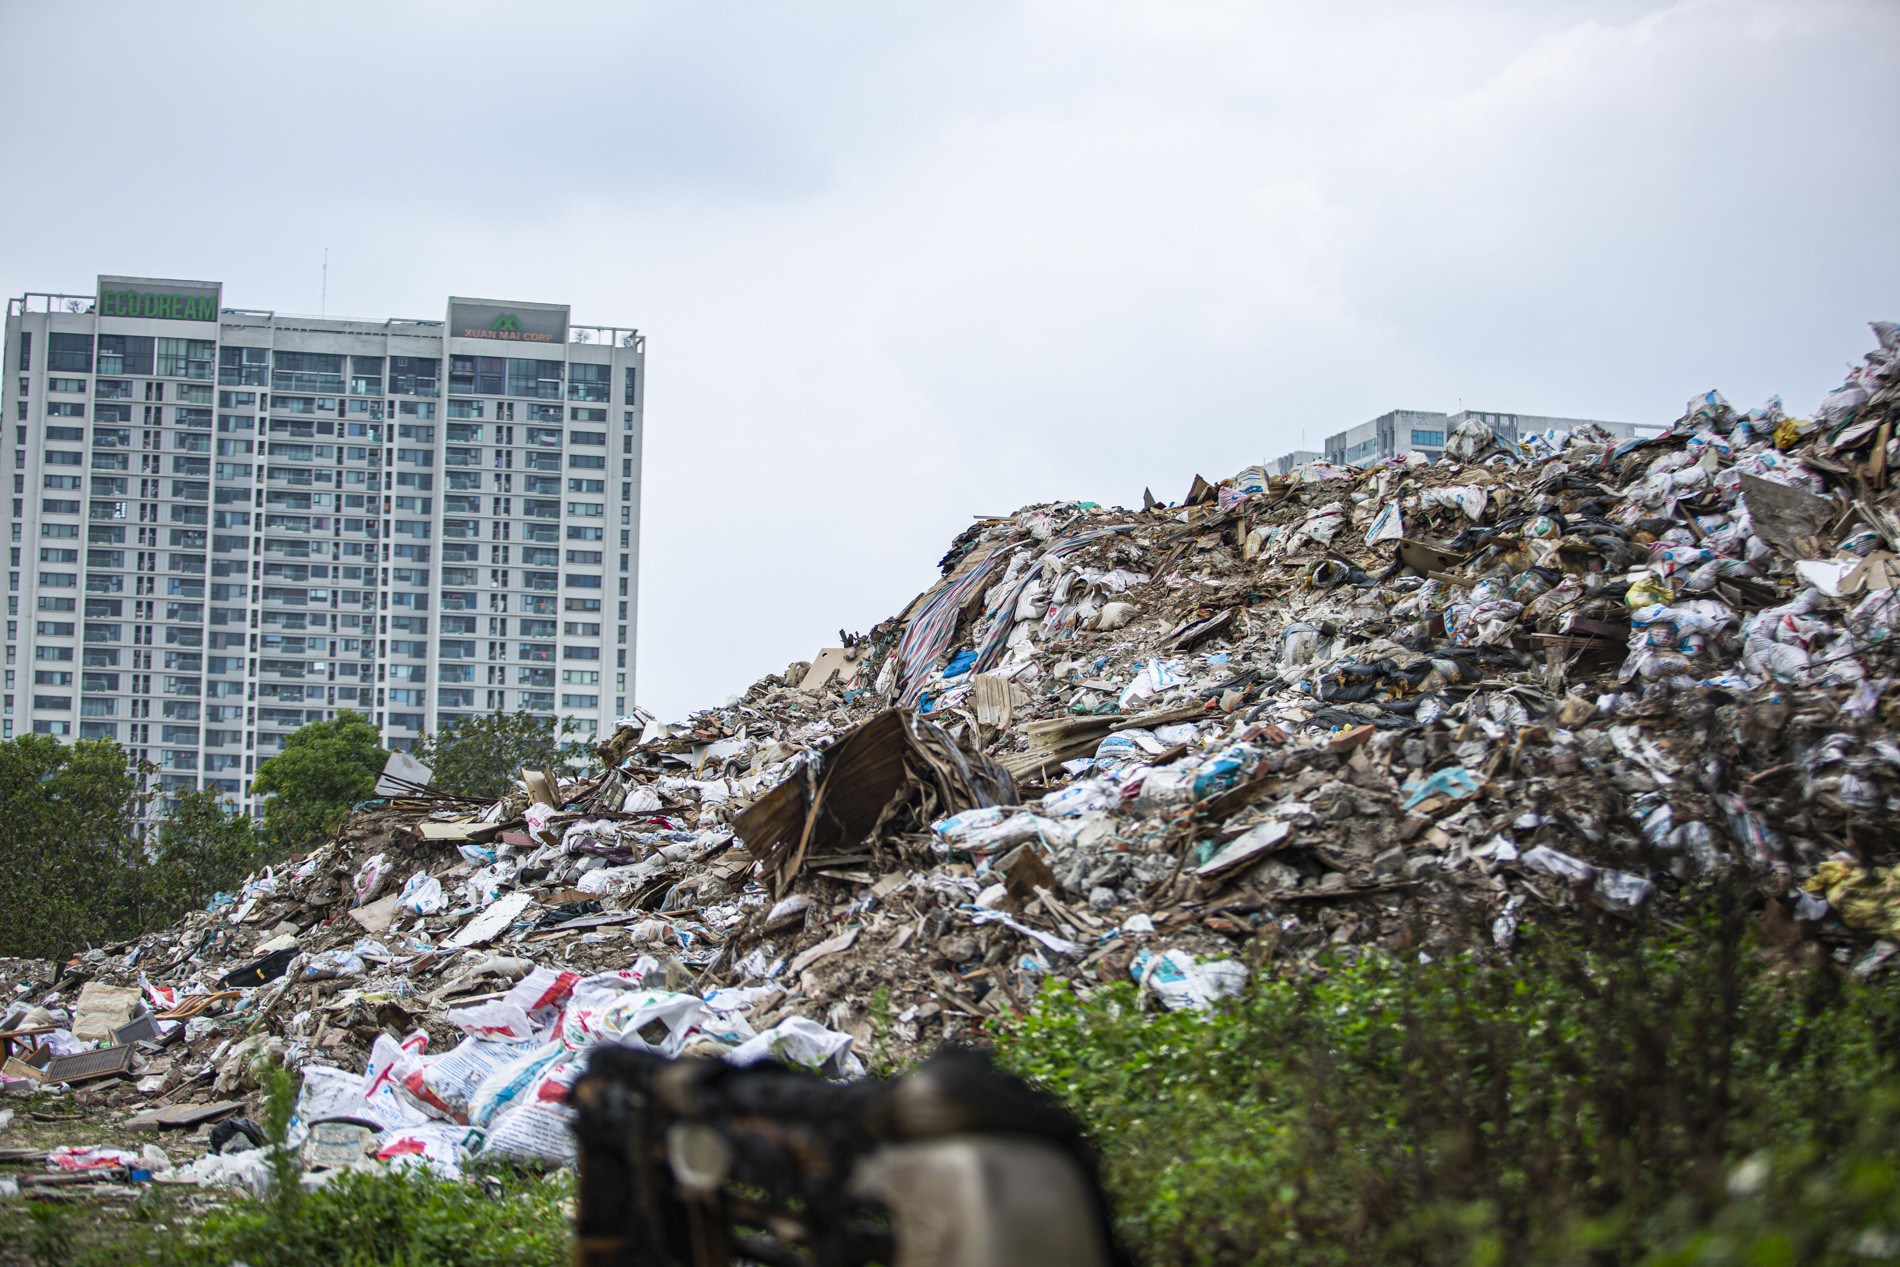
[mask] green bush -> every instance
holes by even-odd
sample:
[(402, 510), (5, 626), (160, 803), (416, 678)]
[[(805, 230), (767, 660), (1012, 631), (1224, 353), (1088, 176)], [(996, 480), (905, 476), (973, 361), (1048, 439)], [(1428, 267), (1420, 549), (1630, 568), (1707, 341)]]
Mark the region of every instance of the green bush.
[(447, 1181), (418, 1170), (404, 1169), (344, 1173), (289, 1204), (271, 1199), (240, 1199), (189, 1226), (164, 1244), (159, 1261), (169, 1267), (222, 1267), (239, 1260), (256, 1267), (304, 1267), (317, 1263), (349, 1267), (533, 1267), (558, 1267), (568, 1261), (571, 1232), (562, 1207), (574, 1186), (563, 1174), (544, 1179), (517, 1174), (510, 1185), (491, 1177), (483, 1184)]
[[(1150, 1263), (1758, 1263), (1823, 1261), (1900, 1241), (1893, 1168), (1896, 1113), (1891, 1110), (1900, 1006), (1892, 989), (1844, 984), (1831, 964), (1807, 971), (1772, 965), (1749, 950), (1739, 899), (1730, 897), (1688, 929), (1660, 938), (1600, 924), (1571, 939), (1530, 937), (1514, 961), (1411, 964), (1381, 957), (1263, 980), (1214, 1015), (1144, 1012), (1132, 987), (1113, 986), (1083, 1001), (1059, 989), (997, 1036), (1001, 1060), (1074, 1108), (1095, 1139), (1128, 1243)], [(1734, 1179), (1751, 1156), (1774, 1178), (1757, 1189)], [(1779, 1236), (1804, 1248), (1792, 1259), (1767, 1249)]]

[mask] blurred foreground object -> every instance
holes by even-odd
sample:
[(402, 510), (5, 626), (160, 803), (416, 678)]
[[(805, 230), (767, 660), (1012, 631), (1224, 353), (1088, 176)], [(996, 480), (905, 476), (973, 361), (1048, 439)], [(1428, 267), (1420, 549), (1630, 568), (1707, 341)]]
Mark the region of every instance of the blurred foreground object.
[(893, 1080), (836, 1084), (771, 1063), (741, 1069), (716, 1060), (672, 1059), (625, 1047), (601, 1046), (572, 1092), (581, 1174), (575, 1263), (582, 1267), (721, 1267), (738, 1260), (823, 1267), (879, 1261), (906, 1267), (1104, 1267), (1126, 1260), (1115, 1247), (1093, 1159), (1073, 1118), (971, 1050), (943, 1049), (911, 1073)]

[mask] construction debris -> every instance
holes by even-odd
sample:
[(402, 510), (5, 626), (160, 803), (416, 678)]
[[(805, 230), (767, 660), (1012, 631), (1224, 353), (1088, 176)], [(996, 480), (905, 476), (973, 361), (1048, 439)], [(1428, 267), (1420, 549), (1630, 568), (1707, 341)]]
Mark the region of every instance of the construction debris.
[[(446, 795), (405, 755), (334, 839), (164, 931), (58, 966), (0, 962), (17, 1004), (0, 1019), (20, 1086), (58, 1087), (59, 1061), (83, 1056), (115, 1101), (162, 1127), (194, 1104), (223, 1116), (256, 1092), (254, 1061), (281, 1057), (304, 1076), (295, 1142), (311, 1165), (427, 1164), (452, 1173), (474, 1155), (563, 1163), (574, 1156), (563, 1099), (597, 1044), (740, 1062), (770, 1057), (835, 1077), (900, 1064), (1028, 1005), (1053, 980), (1083, 991), (1128, 981), (1157, 1007), (1211, 1008), (1258, 972), (1318, 972), (1320, 956), (1508, 954), (1526, 927), (1591, 906), (1632, 921), (1674, 911), (1726, 875), (1756, 884), (1789, 952), (1884, 972), (1900, 937), (1900, 704), (1896, 704), (1900, 494), (1893, 486), (1900, 327), (1878, 324), (1879, 347), (1810, 420), (1699, 396), (1666, 434), (1623, 442), (1587, 428), (1504, 444), (1473, 423), (1434, 465), (1415, 454), (1357, 470), (1311, 462), (1290, 478), (1255, 468), (1134, 511), (1070, 501), (977, 520), (951, 544), (939, 582), (896, 617), (675, 726), (635, 716), (598, 747), (594, 770), (530, 770), (494, 805)], [(254, 1165), (222, 1157), (195, 1175), (261, 1183)]]

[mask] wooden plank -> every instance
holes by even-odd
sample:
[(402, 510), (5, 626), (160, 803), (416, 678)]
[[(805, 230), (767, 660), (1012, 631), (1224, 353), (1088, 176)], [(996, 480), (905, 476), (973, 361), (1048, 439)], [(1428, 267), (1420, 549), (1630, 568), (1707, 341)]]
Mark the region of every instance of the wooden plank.
[(486, 909), (473, 917), (455, 934), (443, 943), (446, 947), (460, 949), (491, 941), (507, 930), (533, 903), (532, 895), (522, 890), (500, 897)]
[(473, 838), (473, 833), (491, 825), (471, 821), (459, 822), (425, 821), (416, 825), (415, 834), (423, 841), (465, 842)]
[(218, 1120), (244, 1108), (242, 1101), (217, 1101), (204, 1104), (178, 1105), (141, 1114), (125, 1123), (125, 1130), (185, 1129)]

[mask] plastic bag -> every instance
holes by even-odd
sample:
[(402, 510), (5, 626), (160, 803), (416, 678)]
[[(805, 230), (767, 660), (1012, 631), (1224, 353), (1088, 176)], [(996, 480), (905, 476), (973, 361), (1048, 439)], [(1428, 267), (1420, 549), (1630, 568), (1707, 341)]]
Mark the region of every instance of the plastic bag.
[(1244, 964), (1228, 959), (1202, 961), (1185, 950), (1174, 949), (1159, 956), (1144, 948), (1132, 962), (1129, 970), (1142, 989), (1153, 991), (1170, 1011), (1190, 1007), (1205, 1011), (1221, 999), (1236, 995), (1244, 986), (1248, 973)]
[(1581, 859), (1543, 845), (1538, 845), (1524, 852), (1520, 859), (1526, 866), (1549, 875), (1577, 884), (1588, 883), (1597, 876), (1596, 868)]
[(512, 878), (514, 871), (513, 863), (498, 861), (473, 873), (464, 881), (463, 888), (466, 901), (475, 907), (486, 908), (499, 898), (502, 886)]
[(570, 1163), (576, 1158), (576, 1148), (570, 1124), (576, 1112), (567, 1104), (568, 1093), (585, 1068), (585, 1061), (571, 1058), (548, 1066), (529, 1084), (515, 1105), (502, 1114), (486, 1137), (486, 1151), (516, 1161)]
[(702, 1014), (703, 1002), (695, 995), (662, 991), (639, 990), (624, 993), (600, 1011), (599, 1023), (606, 1036), (623, 1045), (671, 1057), (677, 1055)]
[(1238, 784), (1260, 759), (1263, 753), (1251, 744), (1236, 744), (1202, 762), (1195, 771), (1193, 786), (1193, 799), (1202, 800), (1226, 790)]
[(365, 860), (358, 869), (353, 880), (353, 889), (359, 902), (365, 901), (374, 889), (388, 865), (385, 854), (378, 853)]
[(831, 1030), (807, 1018), (791, 1017), (740, 1045), (726, 1056), (728, 1063), (747, 1066), (770, 1058), (793, 1066), (821, 1070), (844, 1061), (854, 1040), (851, 1035)]
[(377, 1035), (360, 1085), (363, 1105), (362, 1115), (386, 1128), (420, 1123), (429, 1117), (401, 1093), (402, 1081), (421, 1064), (420, 1056), (428, 1041), (426, 1032), (418, 1030), (399, 1042), (385, 1033)]
[(1401, 808), (1410, 810), (1433, 795), (1443, 795), (1454, 800), (1475, 794), (1481, 786), (1481, 782), (1475, 774), (1463, 767), (1445, 767), (1425, 778), (1405, 784), (1402, 790), (1407, 796)]
[(468, 1100), (467, 1115), (470, 1125), (486, 1129), (505, 1111), (517, 1104), (544, 1071), (571, 1056), (570, 1050), (557, 1040), (528, 1050), (496, 1068), (483, 1079)]
[(417, 872), (406, 881), (399, 899), (399, 907), (416, 914), (427, 915), (439, 913), (447, 908), (447, 902), (440, 880), (423, 872)]
[(1388, 503), (1375, 519), (1365, 535), (1365, 543), (1369, 546), (1388, 540), (1400, 540), (1405, 533), (1398, 501)]
[(451, 1010), (447, 1015), (449, 1022), (472, 1037), (517, 1042), (528, 1041), (535, 1036), (535, 1027), (523, 1006), (505, 997)]
[(1497, 437), (1487, 425), (1472, 418), (1467, 418), (1460, 422), (1447, 439), (1445, 450), (1447, 456), (1459, 462), (1473, 462), (1498, 445)]
[(976, 830), (991, 827), (1002, 821), (1010, 813), (1006, 807), (990, 806), (963, 811), (939, 820), (930, 825), (930, 830), (944, 841), (957, 843)]
[(348, 950), (339, 949), (330, 951), (311, 957), (298, 975), (304, 980), (321, 980), (366, 975), (367, 967), (362, 958)]
[(1044, 813), (1059, 817), (1077, 816), (1095, 813), (1112, 808), (1118, 800), (1113, 790), (1100, 782), (1091, 780), (1077, 783), (1044, 795), (1040, 803)]
[(562, 1018), (558, 1036), (570, 1051), (580, 1051), (598, 1041), (628, 1040), (631, 1046), (676, 1055), (702, 1004), (697, 996), (640, 989), (641, 978), (631, 973), (602, 973), (584, 979), (576, 987)]
[(403, 1089), (415, 1103), (425, 1107), (434, 1116), (466, 1124), (469, 1105), (478, 1087), (499, 1068), (537, 1049), (532, 1042), (470, 1037), (439, 1056), (423, 1059), (403, 1076)]
[(328, 1066), (311, 1065), (304, 1068), (302, 1085), (291, 1123), (290, 1138), (292, 1148), (301, 1143), (302, 1133), (314, 1122), (339, 1118), (362, 1118), (366, 1116), (362, 1075), (353, 1072)]
[(1425, 507), (1443, 506), (1457, 508), (1473, 523), (1482, 520), (1488, 504), (1488, 496), (1483, 488), (1473, 485), (1460, 486), (1454, 485), (1441, 488), (1421, 490), (1420, 503)]
[(1124, 710), (1134, 701), (1147, 698), (1186, 683), (1189, 679), (1185, 663), (1179, 660), (1164, 661), (1149, 659), (1140, 666), (1132, 682), (1125, 688), (1120, 697), (1120, 705)]
[(1064, 848), (1073, 842), (1075, 827), (1073, 823), (1045, 818), (1029, 812), (1018, 812), (998, 824), (969, 833), (963, 838), (958, 847), (970, 853), (994, 853), (1027, 841), (1040, 840), (1055, 848)]
[(377, 1137), (375, 1158), (386, 1163), (426, 1166), (449, 1178), (459, 1178), (464, 1160), (483, 1150), (484, 1133), (456, 1123), (430, 1122), (390, 1129)]
[(538, 1036), (549, 1030), (558, 1020), (562, 1010), (577, 984), (583, 979), (581, 974), (544, 967), (536, 967), (515, 984), (504, 997), (504, 1001), (519, 1007), (535, 1027)]

